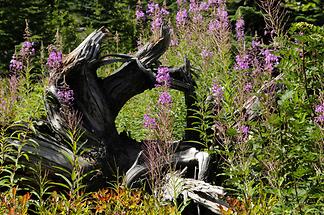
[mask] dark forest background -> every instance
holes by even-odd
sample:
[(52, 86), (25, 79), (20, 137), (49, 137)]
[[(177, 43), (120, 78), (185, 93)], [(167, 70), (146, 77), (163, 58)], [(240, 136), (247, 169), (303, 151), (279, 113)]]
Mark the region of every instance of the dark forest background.
[[(84, 38), (88, 34), (94, 29), (104, 26), (108, 28), (111, 32), (110, 39), (115, 41), (107, 49), (113, 51), (122, 52), (126, 53), (135, 49), (139, 32), (136, 28), (136, 23), (134, 19), (137, 0), (95, 0), (93, 1), (83, 0), (0, 0), (0, 72), (4, 74), (7, 69), (10, 60), (15, 50), (15, 46), (24, 41), (24, 33), (26, 20), (28, 21), (33, 41), (38, 41), (43, 43), (45, 47), (55, 41), (56, 32), (59, 32), (61, 36), (60, 40), (64, 53), (68, 53), (72, 49), (76, 47)], [(289, 13), (289, 18), (288, 23), (303, 21), (318, 25), (323, 25), (324, 21), (323, 8), (323, 1), (319, 0), (304, 0), (300, 1), (292, 0), (285, 0), (285, 7)], [(260, 15), (260, 9), (256, 1), (248, 0), (230, 0), (228, 3), (230, 15), (234, 14), (238, 7), (244, 7), (249, 15), (247, 31), (254, 31), (263, 28), (263, 19)], [(166, 5), (171, 12), (177, 10), (176, 0), (161, 0), (160, 2)], [(142, 0), (140, 3), (145, 4), (148, 0)]]

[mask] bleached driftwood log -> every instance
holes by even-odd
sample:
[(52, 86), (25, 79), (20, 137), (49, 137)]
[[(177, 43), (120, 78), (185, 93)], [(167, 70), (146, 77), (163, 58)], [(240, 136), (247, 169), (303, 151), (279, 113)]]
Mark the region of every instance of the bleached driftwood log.
[(229, 205), (225, 201), (220, 200), (225, 194), (224, 188), (219, 186), (214, 186), (201, 180), (198, 180), (190, 178), (183, 178), (181, 173), (177, 172), (168, 173), (164, 179), (164, 184), (162, 188), (163, 192), (163, 196), (162, 200), (167, 201), (172, 201), (179, 197), (179, 195), (182, 195), (185, 203), (187, 200), (191, 200), (205, 207), (216, 214), (220, 214), (221, 210), (226, 211), (229, 209)]

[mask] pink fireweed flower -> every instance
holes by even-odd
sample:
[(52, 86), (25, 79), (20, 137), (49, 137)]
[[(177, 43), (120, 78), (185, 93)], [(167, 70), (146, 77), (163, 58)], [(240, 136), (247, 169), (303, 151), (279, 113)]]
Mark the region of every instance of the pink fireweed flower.
[(218, 99), (222, 99), (223, 98), (223, 94), (224, 94), (223, 90), (221, 86), (215, 83), (214, 83), (212, 87), (212, 94), (214, 98), (218, 100)]
[(323, 113), (324, 115), (324, 103), (320, 104), (315, 107), (315, 112), (318, 113)]
[(252, 40), (252, 48), (254, 49), (258, 49), (259, 48), (261, 44), (260, 41), (256, 40)]
[(249, 129), (250, 131), (249, 126), (244, 125), (240, 127), (240, 132), (244, 135), (242, 136), (247, 137), (249, 133)]
[(155, 129), (157, 126), (156, 119), (151, 117), (147, 114), (144, 114), (143, 119), (144, 119), (143, 122), (144, 127), (148, 129)]
[(188, 17), (187, 11), (186, 9), (182, 9), (178, 11), (176, 16), (176, 20), (177, 26), (184, 26)]
[(172, 103), (172, 98), (170, 94), (168, 93), (170, 92), (164, 91), (160, 94), (158, 101), (159, 104), (164, 105), (168, 105)]
[(167, 9), (163, 8), (161, 8), (160, 11), (160, 15), (165, 16), (169, 15), (169, 11)]
[(160, 8), (159, 4), (153, 3), (155, 2), (150, 2), (148, 6), (147, 14), (152, 16), (151, 26), (151, 30), (152, 32), (156, 32), (160, 30), (161, 27), (163, 22), (163, 18), (169, 14), (169, 12), (164, 8)]
[(12, 58), (13, 59), (11, 59), (9, 67), (10, 71), (14, 72), (18, 72), (22, 70), (23, 69), (23, 65), (22, 61), (18, 59), (14, 54)]
[(199, 12), (199, 6), (197, 2), (195, 1), (197, 0), (190, 0), (189, 8), (189, 12), (195, 13)]
[(137, 21), (144, 20), (145, 20), (145, 13), (139, 8), (137, 8), (136, 11), (136, 19)]
[(25, 41), (23, 44), (22, 49), (20, 51), (21, 56), (24, 58), (29, 58), (27, 57), (31, 56), (35, 55), (35, 48), (33, 47), (33, 43), (28, 41)]
[(244, 87), (244, 92), (248, 93), (252, 91), (253, 87), (251, 83), (249, 82), (250, 83), (246, 83)]
[(208, 25), (208, 32), (211, 33), (215, 32), (216, 31), (220, 28), (220, 24), (219, 20), (211, 20)]
[(217, 16), (221, 24), (222, 29), (223, 28), (227, 28), (229, 26), (228, 13), (225, 8), (225, 6), (220, 6), (217, 10)]
[(236, 36), (238, 40), (239, 41), (244, 41), (244, 20), (241, 18), (237, 20), (236, 25)]
[(208, 32), (211, 33), (217, 32), (221, 31), (222, 32), (229, 28), (229, 25), (228, 14), (226, 10), (225, 6), (219, 6), (217, 10), (216, 19), (210, 21), (208, 25)]
[(322, 125), (324, 125), (324, 102), (322, 99), (322, 103), (315, 106), (315, 112), (317, 116), (316, 116), (314, 121), (319, 124)]
[(203, 59), (207, 59), (213, 56), (213, 52), (209, 51), (205, 49), (203, 49), (201, 53), (201, 55)]
[(46, 64), (50, 70), (56, 70), (60, 68), (61, 68), (62, 64), (63, 64), (62, 61), (62, 52), (58, 51), (55, 49), (54, 49), (50, 52), (47, 62), (47, 64)]
[(150, 15), (154, 14), (158, 9), (159, 11), (159, 4), (158, 4), (154, 2), (149, 2), (148, 4), (146, 13)]
[(159, 30), (161, 26), (163, 21), (162, 18), (163, 17), (157, 16), (155, 17), (154, 17), (151, 23), (151, 31), (154, 32)]
[(208, 10), (210, 5), (209, 4), (208, 2), (201, 2), (199, 6), (199, 10), (202, 11), (207, 11)]
[(171, 80), (169, 72), (169, 69), (166, 67), (159, 67), (157, 73), (156, 78), (157, 86), (167, 86), (169, 85)]
[(74, 100), (74, 93), (72, 89), (66, 88), (61, 88), (63, 89), (58, 89), (57, 94), (57, 98), (58, 96), (59, 101), (66, 105), (71, 105)]
[(278, 64), (279, 63), (279, 59), (278, 56), (275, 55), (270, 52), (271, 51), (267, 49), (265, 50), (264, 50), (262, 54), (263, 54), (265, 62), (264, 67), (265, 70), (272, 72), (274, 68), (274, 66)]
[(203, 17), (200, 13), (196, 13), (195, 15), (194, 13), (193, 19), (192, 17), (193, 22), (197, 24), (202, 22), (203, 21)]
[(319, 124), (324, 124), (324, 114), (316, 117), (315, 118), (315, 122), (317, 122)]
[(215, 6), (219, 4), (219, 0), (208, 0), (208, 4), (211, 6)]
[(242, 55), (237, 55), (236, 58), (236, 63), (234, 68), (237, 70), (241, 70), (248, 69), (249, 67), (249, 62), (250, 58), (249, 55), (245, 54), (240, 54)]

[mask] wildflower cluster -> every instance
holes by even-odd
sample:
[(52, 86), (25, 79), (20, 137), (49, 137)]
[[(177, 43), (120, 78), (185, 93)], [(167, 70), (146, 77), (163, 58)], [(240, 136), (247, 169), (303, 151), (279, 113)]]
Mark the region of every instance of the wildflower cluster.
[(57, 94), (57, 96), (60, 102), (66, 105), (71, 105), (74, 100), (74, 94), (73, 90), (68, 87), (63, 87), (65, 88), (58, 89)]
[(147, 114), (144, 114), (144, 123), (143, 123), (145, 128), (148, 129), (156, 129), (156, 119), (151, 117)]
[(35, 51), (34, 44), (33, 42), (25, 41), (23, 44), (22, 49), (20, 51), (20, 55), (24, 58), (29, 58), (27, 57), (31, 56), (35, 55)]
[(176, 19), (177, 26), (184, 26), (186, 23), (186, 21), (188, 17), (187, 9), (186, 8), (182, 8), (184, 9), (181, 9), (177, 12)]
[(244, 125), (240, 127), (240, 131), (243, 136), (243, 137), (245, 140), (248, 136), (250, 130), (249, 126), (245, 125)]
[(244, 92), (247, 93), (251, 92), (253, 88), (253, 86), (251, 82), (249, 82), (245, 84), (244, 88)]
[(171, 112), (172, 98), (169, 92), (169, 87), (171, 83), (171, 80), (169, 72), (169, 68), (165, 67), (159, 67), (157, 71), (156, 78), (156, 86), (159, 92), (159, 96), (156, 107), (155, 112), (155, 117), (153, 117), (148, 114), (144, 114), (144, 120), (143, 124), (145, 128), (149, 131), (150, 138), (154, 138), (154, 140), (150, 140), (144, 141), (145, 149), (145, 156), (148, 161), (149, 165), (149, 173), (151, 184), (155, 191), (156, 191), (155, 195), (159, 198), (160, 193), (160, 187), (161, 183), (160, 180), (165, 170), (165, 166), (170, 163), (171, 156), (174, 152), (174, 148), (172, 138), (172, 129), (173, 121), (171, 116)]
[(242, 53), (244, 54), (238, 55), (236, 57), (236, 62), (235, 69), (238, 70), (243, 70), (248, 69), (250, 68), (249, 63), (250, 63), (250, 59), (248, 54)]
[(208, 59), (212, 57), (213, 56), (213, 52), (210, 51), (206, 49), (203, 49), (201, 53), (201, 57), (204, 59)]
[(275, 55), (271, 53), (271, 51), (267, 49), (265, 49), (262, 54), (263, 54), (265, 63), (264, 64), (264, 69), (267, 71), (272, 72), (274, 68), (274, 66), (278, 64), (279, 63), (279, 59), (278, 56)]
[(158, 101), (159, 104), (164, 105), (168, 105), (172, 103), (172, 99), (170, 94), (166, 91), (163, 91), (160, 95)]
[(244, 40), (244, 35), (245, 37), (244, 30), (244, 19), (241, 18), (237, 20), (236, 25), (236, 37), (238, 41), (243, 42)]
[(24, 67), (24, 62), (27, 62), (31, 57), (35, 55), (35, 51), (34, 44), (33, 42), (25, 41), (24, 43), (23, 41), (22, 47), (18, 54), (16, 52), (12, 57), (9, 67), (10, 71), (16, 73), (22, 71)]
[(158, 103), (164, 106), (166, 105), (170, 105), (172, 103), (172, 99), (168, 91), (168, 88), (171, 80), (170, 78), (169, 69), (166, 67), (159, 67), (157, 73), (156, 79), (157, 85), (158, 86), (162, 88), (162, 92), (160, 94), (158, 101)]
[[(160, 111), (158, 115), (161, 117), (161, 113), (164, 111), (169, 111), (170, 106), (172, 102), (172, 98), (168, 91), (168, 88), (170, 84), (171, 78), (170, 79), (169, 69), (166, 67), (159, 67), (157, 72), (156, 79), (156, 84), (155, 86), (163, 90), (160, 93), (158, 100), (158, 104), (160, 109), (159, 111)], [(157, 124), (156, 119), (151, 117), (147, 114), (145, 114), (144, 117), (144, 127), (148, 129), (155, 129), (157, 128)]]
[(214, 83), (212, 87), (212, 94), (215, 100), (219, 101), (220, 100), (223, 98), (223, 93), (224, 95), (223, 88), (221, 86), (216, 83)]
[(229, 24), (228, 13), (227, 11), (224, 3), (220, 3), (217, 9), (216, 15), (215, 19), (214, 19), (210, 21), (208, 26), (208, 30), (210, 34), (217, 33), (217, 34), (221, 33), (225, 31), (229, 28)]
[(144, 13), (144, 11), (140, 5), (137, 5), (135, 14), (136, 16), (136, 20), (139, 21), (143, 21), (147, 19), (147, 18), (151, 19), (151, 31), (154, 32), (158, 32), (162, 25), (163, 21), (163, 20), (169, 13), (167, 9), (163, 7), (162, 8), (159, 4), (152, 1), (153, 2), (149, 2), (147, 6), (147, 9)]
[[(36, 44), (30, 41), (31, 34), (28, 28), (28, 23), (26, 22), (25, 36), (24, 37), (25, 41), (20, 45), (20, 50), (16, 50), (11, 59), (9, 65), (9, 75), (7, 78), (3, 79), (0, 78), (0, 124), (4, 124), (6, 125), (10, 123), (14, 120), (20, 120), (18, 112), (22, 112), (24, 106), (29, 106), (23, 103), (32, 103), (34, 98), (31, 94), (35, 92), (33, 88), (32, 90), (31, 84), (35, 84), (32, 80), (34, 74), (32, 76), (32, 72), (35, 72), (33, 64), (33, 58), (36, 53)], [(38, 112), (33, 109), (32, 113), (28, 114), (24, 113), (24, 114), (29, 117)]]
[(246, 51), (242, 50), (236, 55), (235, 60), (235, 64), (234, 68), (237, 70), (246, 70), (252, 68), (254, 76), (260, 74), (260, 72), (265, 71), (269, 72), (270, 74), (274, 71), (275, 66), (279, 64), (279, 57), (274, 54), (273, 55), (273, 50), (267, 49), (262, 48), (260, 42), (253, 40), (252, 43), (252, 48)]
[(21, 71), (23, 68), (23, 62), (19, 59), (18, 58), (16, 55), (13, 55), (12, 59), (11, 59), (9, 67), (10, 71), (11, 71), (15, 73)]
[(56, 71), (62, 67), (62, 52), (59, 51), (54, 48), (50, 51), (49, 56), (47, 62), (47, 64), (46, 64), (49, 69), (49, 70), (54, 71)]
[(159, 67), (157, 73), (156, 78), (156, 82), (157, 82), (156, 86), (168, 86), (170, 84), (170, 80), (169, 69), (166, 67)]
[(143, 10), (142, 10), (140, 6), (137, 5), (135, 14), (136, 16), (136, 20), (138, 21), (145, 20), (145, 14)]

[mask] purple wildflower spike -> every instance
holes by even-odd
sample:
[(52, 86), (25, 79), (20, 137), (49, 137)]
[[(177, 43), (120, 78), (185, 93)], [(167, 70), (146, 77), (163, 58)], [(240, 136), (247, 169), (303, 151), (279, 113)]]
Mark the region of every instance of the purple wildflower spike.
[(264, 69), (271, 72), (273, 71), (275, 64), (276, 66), (279, 62), (279, 60), (278, 56), (275, 55), (270, 52), (271, 51), (267, 49), (263, 51), (264, 58), (265, 60)]
[(185, 25), (186, 21), (188, 17), (187, 11), (186, 9), (182, 9), (178, 11), (176, 16), (176, 20), (177, 26), (181, 26)]
[(166, 85), (167, 87), (170, 83), (170, 79), (171, 81), (170, 77), (169, 70), (167, 67), (159, 67), (157, 73), (156, 78), (157, 86), (161, 86)]
[(58, 89), (57, 94), (57, 98), (58, 96), (59, 101), (66, 105), (71, 105), (74, 100), (74, 93), (72, 89), (66, 88), (62, 88), (64, 89)]
[(315, 118), (315, 122), (316, 122), (320, 124), (324, 123), (324, 114), (316, 117)]
[(215, 83), (214, 83), (212, 87), (212, 94), (215, 99), (221, 99), (223, 98), (223, 94), (224, 94), (223, 90), (221, 86)]
[(137, 21), (144, 20), (145, 20), (145, 13), (139, 8), (137, 8), (136, 11), (135, 15), (136, 13), (136, 19)]
[(237, 70), (241, 70), (248, 69), (249, 67), (249, 62), (250, 58), (249, 55), (245, 54), (240, 54), (242, 55), (237, 55), (236, 58), (236, 62), (235, 69)]
[(249, 133), (249, 129), (250, 130), (248, 126), (244, 125), (242, 126), (241, 126), (240, 130), (242, 134), (246, 137), (247, 137)]
[(318, 113), (323, 113), (324, 115), (324, 103), (320, 104), (315, 107), (315, 112)]
[(167, 105), (172, 103), (172, 98), (170, 94), (168, 93), (170, 92), (164, 91), (160, 94), (158, 101), (159, 104), (163, 105)]
[(205, 49), (203, 51), (202, 49), (201, 55), (203, 59), (207, 59), (213, 56), (213, 53), (212, 52)]
[(220, 28), (221, 24), (220, 24), (219, 20), (211, 20), (209, 23), (208, 28), (208, 32), (211, 33), (215, 32), (216, 31)]
[(150, 15), (154, 14), (158, 9), (159, 11), (159, 5), (157, 3), (153, 2), (149, 2), (148, 4), (146, 13)]
[(150, 117), (148, 114), (144, 114), (143, 118), (144, 120), (143, 124), (145, 128), (150, 129), (155, 129), (157, 125), (155, 118)]
[(13, 59), (11, 59), (9, 67), (10, 71), (14, 72), (18, 72), (22, 70), (23, 69), (23, 65), (22, 61), (20, 61), (14, 54), (12, 58)]
[(247, 92), (248, 93), (252, 91), (253, 87), (251, 83), (249, 82), (250, 83), (246, 83), (244, 87), (244, 92)]
[(201, 2), (199, 6), (199, 10), (202, 11), (207, 11), (208, 10), (210, 5), (209, 4), (208, 2)]
[(59, 69), (62, 65), (62, 52), (58, 51), (55, 49), (54, 49), (50, 52), (47, 62), (47, 64), (46, 64), (50, 70), (55, 70)]
[(35, 48), (33, 47), (33, 43), (28, 41), (26, 41), (23, 43), (22, 50), (21, 48), (20, 53), (23, 58), (28, 58), (26, 57), (33, 56), (35, 53)]
[(241, 18), (237, 20), (236, 25), (236, 36), (238, 40), (239, 41), (244, 41), (244, 20)]

